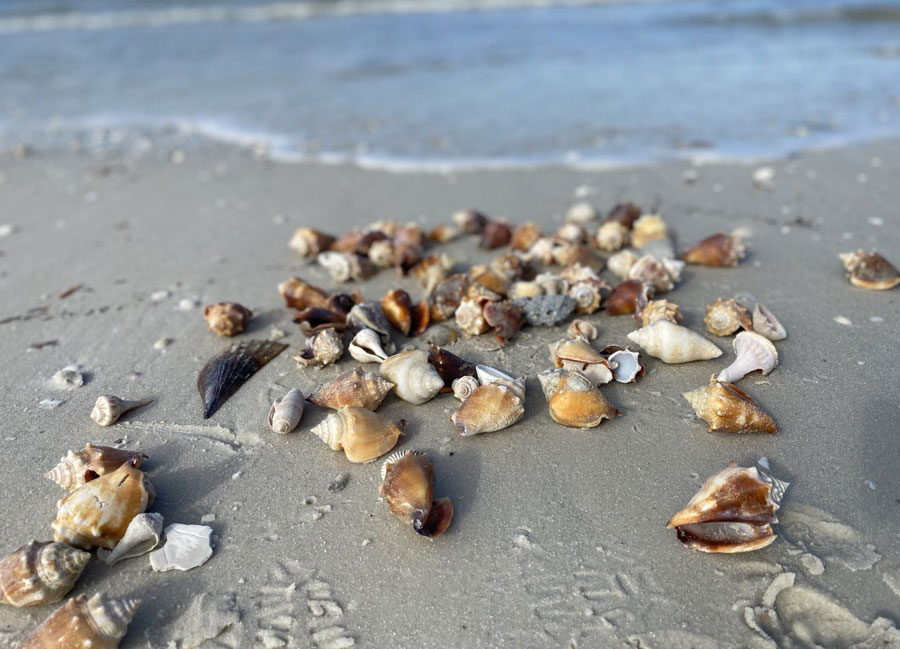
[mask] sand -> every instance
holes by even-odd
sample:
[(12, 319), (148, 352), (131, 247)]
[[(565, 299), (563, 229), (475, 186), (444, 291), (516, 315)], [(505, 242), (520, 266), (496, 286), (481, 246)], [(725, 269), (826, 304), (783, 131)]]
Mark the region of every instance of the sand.
[[(332, 166), (278, 164), (235, 150), (189, 151), (181, 165), (151, 154), (139, 161), (60, 153), (0, 158), (1, 232), (0, 242), (3, 471), (0, 546), (5, 553), (32, 539), (48, 540), (60, 489), (41, 476), (67, 451), (91, 442), (144, 451), (165, 524), (206, 522), (214, 529), (215, 553), (206, 564), (188, 572), (153, 573), (146, 555), (111, 567), (93, 559), (72, 594), (101, 591), (144, 599), (121, 648), (152, 647), (466, 647), (898, 647), (900, 532), (896, 322), (900, 311), (900, 291), (872, 293), (849, 286), (836, 254), (873, 246), (899, 262), (900, 144), (885, 142), (756, 164), (665, 165), (598, 171), (556, 169), (405, 174)], [(726, 352), (721, 359), (672, 367), (648, 358), (648, 372), (637, 383), (603, 388), (624, 415), (589, 431), (565, 429), (550, 421), (535, 375), (549, 366), (547, 344), (563, 336), (564, 328), (524, 330), (502, 349), (490, 335), (455, 343), (452, 352), (530, 377), (525, 418), (509, 430), (470, 438), (457, 437), (448, 419), (458, 403), (448, 394), (416, 407), (389, 396), (379, 412), (410, 421), (399, 448), (427, 450), (436, 467), (438, 496), (451, 496), (457, 513), (447, 533), (431, 542), (403, 526), (378, 499), (379, 464), (353, 465), (306, 431), (328, 413), (309, 405), (297, 433), (281, 436), (265, 426), (271, 400), (295, 386), (305, 393), (354, 365), (351, 359), (321, 370), (298, 368), (290, 358), (304, 339), (275, 291), (278, 283), (294, 274), (327, 288), (336, 288), (321, 269), (303, 264), (285, 245), (299, 224), (337, 232), (384, 217), (436, 225), (461, 206), (553, 228), (579, 194), (604, 209), (625, 198), (662, 212), (682, 247), (718, 230), (746, 229), (750, 253), (737, 269), (689, 268), (669, 298), (682, 306), (686, 325), (701, 331), (705, 304), (746, 291), (766, 304), (788, 328), (777, 369), (768, 377), (749, 376), (740, 383), (775, 418), (782, 431), (773, 436), (709, 434), (682, 397), (731, 361), (730, 340), (714, 339)], [(748, 467), (765, 456), (773, 474), (791, 482), (774, 545), (745, 555), (707, 555), (684, 549), (664, 525), (710, 475), (734, 460)], [(256, 314), (242, 340), (284, 334), (291, 348), (258, 373), (209, 420), (203, 421), (195, 381), (204, 362), (227, 344), (206, 329), (201, 305), (223, 300), (239, 301)], [(87, 416), (100, 394), (155, 400), (110, 428), (99, 428)], [(0, 644), (10, 647), (54, 608), (0, 609)], [(373, 300), (395, 286), (419, 295), (417, 283), (385, 272), (356, 287)], [(625, 343), (632, 319), (594, 315), (602, 343)], [(70, 363), (83, 366), (84, 386), (60, 390), (50, 378)], [(489, 258), (469, 238), (446, 247), (462, 265)], [(769, 186), (753, 185), (754, 170), (766, 164), (775, 171)], [(44, 399), (62, 400), (54, 409), (39, 406)]]

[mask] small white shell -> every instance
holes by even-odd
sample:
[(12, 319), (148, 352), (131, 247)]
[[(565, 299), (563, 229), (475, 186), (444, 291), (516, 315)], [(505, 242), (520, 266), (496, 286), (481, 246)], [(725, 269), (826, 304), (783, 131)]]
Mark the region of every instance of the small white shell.
[(757, 303), (754, 309), (752, 317), (753, 323), (753, 330), (758, 333), (773, 341), (783, 340), (787, 336), (785, 328), (781, 323), (766, 307), (759, 303)]
[(452, 383), (453, 396), (463, 402), (472, 392), (479, 387), (480, 383), (475, 377), (469, 376), (463, 376), (455, 379)]
[(353, 338), (348, 348), (351, 357), (360, 362), (367, 363), (369, 362), (380, 363), (388, 358), (388, 354), (384, 349), (379, 334), (373, 330), (368, 328), (363, 328)]
[(566, 213), (566, 222), (583, 224), (597, 219), (598, 215), (597, 210), (589, 203), (585, 201), (581, 201), (571, 206)]
[(125, 413), (131, 410), (151, 403), (152, 399), (130, 401), (111, 395), (104, 395), (97, 398), (90, 415), (95, 422), (102, 426), (109, 426), (113, 424)]
[(425, 403), (436, 395), (444, 386), (444, 382), (433, 365), (429, 364), (427, 353), (421, 350), (412, 350), (398, 353), (383, 361), (380, 368), (380, 374), (387, 379), (395, 384), (394, 390), (398, 397), (410, 403), (417, 404)]
[(303, 413), (304, 407), (304, 396), (299, 389), (293, 388), (285, 395), (276, 399), (273, 403), (268, 415), (268, 424), (275, 432), (284, 434), (293, 431), (299, 423)]
[(622, 383), (628, 383), (633, 382), (642, 369), (639, 360), (639, 353), (627, 349), (615, 352), (609, 356), (609, 360), (615, 381)]
[(213, 552), (210, 542), (212, 528), (202, 525), (189, 525), (176, 523), (168, 526), (165, 531), (166, 537), (165, 545), (150, 554), (150, 562), (154, 571), (162, 571), (175, 570), (186, 571), (204, 564), (212, 556)]
[(163, 516), (158, 513), (142, 513), (134, 517), (130, 523), (124, 535), (111, 551), (104, 548), (98, 548), (97, 553), (98, 557), (111, 567), (120, 561), (130, 558), (137, 557), (153, 550), (159, 543), (163, 527)]

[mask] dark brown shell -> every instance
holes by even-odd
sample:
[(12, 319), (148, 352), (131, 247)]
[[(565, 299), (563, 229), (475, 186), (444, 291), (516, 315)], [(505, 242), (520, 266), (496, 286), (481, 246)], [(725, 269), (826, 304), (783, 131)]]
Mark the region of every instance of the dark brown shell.
[(454, 222), (460, 229), (463, 234), (481, 234), (488, 222), (487, 216), (477, 210), (471, 209), (456, 212), (453, 217)]
[(392, 513), (411, 526), (417, 533), (430, 537), (437, 536), (444, 532), (452, 519), (453, 509), (448, 497), (433, 501), (434, 479), (433, 466), (425, 453), (409, 451), (393, 455), (384, 463), (382, 483), (379, 488), (379, 493), (384, 499)]
[(306, 336), (310, 336), (318, 331), (329, 328), (334, 328), (338, 331), (344, 331), (346, 327), (345, 317), (339, 314), (324, 308), (310, 308), (302, 311), (293, 317), (293, 321), (300, 325), (301, 330)]
[(688, 249), (682, 256), (683, 260), (689, 263), (718, 267), (732, 267), (737, 266), (738, 262), (745, 254), (745, 247), (737, 237), (718, 233), (704, 239), (694, 246)]
[(313, 307), (326, 308), (329, 296), (326, 292), (319, 288), (311, 285), (297, 277), (293, 277), (278, 286), (279, 293), (285, 301), (287, 307), (299, 310), (304, 310)]
[(513, 233), (510, 244), (513, 249), (524, 252), (528, 251), (531, 247), (542, 235), (541, 229), (534, 222), (528, 222), (517, 227)]
[(413, 306), (412, 301), (408, 293), (401, 289), (396, 289), (385, 294), (381, 301), (381, 308), (385, 316), (392, 326), (404, 335), (408, 336), (412, 326), (412, 314)]
[(452, 384), (454, 380), (463, 376), (476, 376), (476, 366), (449, 351), (432, 344), (429, 347), (429, 356), (428, 360), (435, 368), (440, 376), (444, 380), (445, 386), (441, 392), (447, 392), (452, 391)]
[(484, 305), (483, 312), (483, 316), (487, 324), (493, 328), (497, 338), (502, 344), (508, 340), (522, 327), (524, 320), (522, 309), (518, 304), (507, 300), (499, 302), (488, 302)]
[(618, 204), (612, 208), (605, 221), (616, 221), (621, 223), (631, 230), (634, 222), (641, 216), (641, 208), (633, 203), (628, 202)]
[(256, 372), (288, 347), (288, 345), (271, 341), (251, 340), (232, 346), (227, 350), (217, 355), (208, 361), (199, 374), (197, 384), (204, 406), (203, 417), (208, 418)]
[(479, 246), (484, 249), (490, 250), (505, 246), (510, 243), (512, 236), (512, 230), (509, 224), (504, 221), (489, 221), (484, 228)]
[(606, 302), (607, 310), (610, 315), (619, 315), (633, 313), (639, 300), (646, 301), (652, 290), (649, 285), (638, 280), (627, 280), (616, 286)]

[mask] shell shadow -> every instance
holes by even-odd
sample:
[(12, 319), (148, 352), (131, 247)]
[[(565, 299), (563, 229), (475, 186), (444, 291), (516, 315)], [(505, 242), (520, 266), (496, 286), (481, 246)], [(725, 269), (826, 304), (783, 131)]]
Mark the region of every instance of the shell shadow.
[(436, 477), (435, 498), (450, 497), (454, 510), (454, 520), (448, 528), (447, 533), (455, 533), (455, 523), (467, 516), (475, 503), (479, 487), (482, 460), (478, 449), (466, 449), (455, 452), (451, 457), (434, 452), (429, 452), (429, 456), (434, 464)]
[[(165, 472), (155, 471), (149, 475), (156, 489), (156, 498), (147, 511), (162, 513), (166, 525), (177, 522), (192, 524), (198, 524), (201, 516), (209, 512), (207, 507), (198, 503), (208, 494), (232, 481), (232, 475), (242, 466), (238, 458), (202, 467), (190, 467), (180, 470)], [(217, 519), (214, 531), (220, 536), (224, 534), (223, 524)]]
[(258, 334), (268, 329), (273, 325), (285, 330), (288, 334), (293, 333), (293, 330), (286, 330), (287, 325), (291, 323), (290, 318), (283, 309), (267, 309), (269, 310), (255, 312), (248, 322), (244, 330), (243, 334), (248, 335)]

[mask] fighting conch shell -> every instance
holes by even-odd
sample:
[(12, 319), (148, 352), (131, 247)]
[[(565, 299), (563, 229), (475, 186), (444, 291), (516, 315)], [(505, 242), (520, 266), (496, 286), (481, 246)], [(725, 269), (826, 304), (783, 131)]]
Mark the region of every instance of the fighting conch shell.
[(388, 457), (382, 468), (382, 482), (379, 488), (379, 493), (384, 499), (392, 513), (409, 525), (419, 534), (430, 537), (436, 536), (444, 532), (452, 519), (453, 509), (450, 498), (433, 499), (433, 493), (435, 480), (433, 466), (425, 453), (420, 451), (399, 451)]
[(17, 649), (117, 649), (141, 601), (137, 599), (111, 598), (102, 593), (97, 593), (89, 599), (83, 594), (70, 599), (52, 614), (20, 643)]
[(603, 419), (610, 419), (620, 415), (619, 411), (605, 399), (598, 388), (588, 377), (576, 370), (552, 369), (541, 373), (538, 377), (548, 402), (550, 416), (555, 421), (565, 426), (579, 428), (591, 428), (600, 424)]
[(752, 398), (732, 384), (716, 380), (714, 375), (708, 385), (683, 394), (683, 396), (691, 405), (698, 417), (707, 422), (709, 432), (726, 432), (730, 433), (759, 432), (774, 433), (778, 431), (777, 426), (768, 414), (754, 402)]
[(687, 547), (705, 552), (736, 553), (761, 549), (772, 543), (776, 538), (771, 525), (777, 521), (775, 514), (788, 484), (758, 471), (756, 467), (742, 468), (731, 462), (726, 468), (708, 479), (700, 490), (685, 507), (668, 521), (667, 528), (675, 528), (678, 540)]
[(284, 434), (289, 433), (294, 430), (299, 423), (303, 413), (304, 407), (304, 397), (301, 391), (296, 388), (292, 388), (288, 393), (281, 397), (276, 398), (269, 411), (267, 421), (269, 426), (276, 432)]
[(65, 543), (33, 541), (26, 545), (22, 546), (0, 561), (0, 603), (8, 604), (16, 607), (30, 607), (59, 601), (69, 592), (81, 574), (90, 557), (89, 553), (77, 549)]
[(69, 451), (56, 466), (43, 475), (71, 493), (89, 481), (118, 469), (122, 465), (127, 463), (136, 468), (140, 468), (141, 462), (149, 456), (142, 453), (117, 449), (112, 447), (100, 446), (94, 446), (89, 443), (80, 451)]
[(717, 346), (702, 336), (689, 329), (662, 319), (651, 325), (643, 327), (627, 334), (629, 339), (642, 347), (647, 353), (660, 359), (667, 363), (682, 363), (717, 358), (723, 353)]
[(363, 463), (371, 461), (391, 450), (395, 445), (400, 435), (404, 434), (402, 428), (406, 424), (405, 420), (393, 421), (384, 416), (360, 407), (350, 406), (340, 408), (337, 412), (333, 413), (310, 431), (316, 435), (333, 450), (343, 450), (349, 461), (356, 463)]
[(383, 361), (380, 367), (380, 374), (385, 378), (395, 384), (394, 390), (398, 397), (412, 404), (422, 404), (434, 397), (444, 386), (444, 382), (433, 365), (428, 362), (428, 354), (421, 350), (411, 350), (398, 353)]
[(479, 371), (479, 378), (482, 384), (468, 395), (450, 419), (462, 436), (467, 436), (504, 429), (518, 422), (524, 414), (524, 386), (521, 382), (497, 378), (487, 381), (481, 378), (483, 372)]
[(318, 406), (327, 408), (338, 409), (345, 406), (358, 406), (372, 411), (376, 411), (386, 396), (395, 385), (391, 382), (386, 380), (374, 373), (364, 371), (358, 367), (354, 370), (342, 374), (328, 383), (319, 387), (307, 400)]

